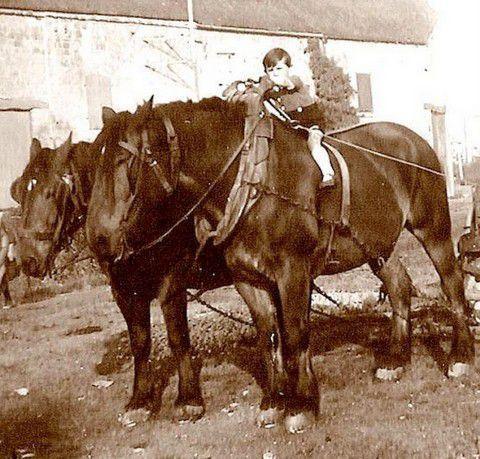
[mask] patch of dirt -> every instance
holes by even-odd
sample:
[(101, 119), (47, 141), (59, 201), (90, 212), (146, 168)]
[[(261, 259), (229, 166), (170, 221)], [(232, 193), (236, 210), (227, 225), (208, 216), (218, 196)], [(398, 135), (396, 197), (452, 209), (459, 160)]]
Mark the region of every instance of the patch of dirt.
[(103, 328), (99, 326), (87, 326), (85, 327), (79, 328), (68, 331), (65, 335), (67, 336), (78, 335), (85, 335), (100, 332), (104, 329)]

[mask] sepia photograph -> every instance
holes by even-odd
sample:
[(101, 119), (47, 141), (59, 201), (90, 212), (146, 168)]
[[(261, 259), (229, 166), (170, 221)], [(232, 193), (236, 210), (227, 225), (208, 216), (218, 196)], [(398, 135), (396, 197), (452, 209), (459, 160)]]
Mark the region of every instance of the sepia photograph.
[(0, 0), (0, 458), (198, 458), (286, 459), (295, 458), (480, 458), (480, 281), (480, 1), (469, 0)]

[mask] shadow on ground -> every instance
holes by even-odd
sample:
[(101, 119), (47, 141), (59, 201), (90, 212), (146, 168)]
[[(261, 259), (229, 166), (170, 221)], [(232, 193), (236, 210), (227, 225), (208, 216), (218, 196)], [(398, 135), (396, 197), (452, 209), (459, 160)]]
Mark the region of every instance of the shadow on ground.
[[(256, 348), (256, 334), (254, 328), (234, 322), (225, 318), (206, 313), (195, 319), (194, 324), (190, 323), (191, 338), (198, 365), (216, 365), (224, 363), (230, 363), (251, 375), (260, 387), (265, 387), (265, 376), (262, 368), (261, 357)], [(324, 355), (329, 353), (346, 351), (353, 346), (357, 347), (357, 352), (373, 355), (376, 360), (381, 359), (384, 350), (388, 348), (388, 339), (390, 332), (390, 321), (386, 316), (376, 313), (362, 314), (347, 316), (314, 316), (312, 321), (311, 348), (312, 356)], [(153, 379), (156, 383), (155, 396), (157, 408), (160, 408), (162, 394), (176, 370), (174, 362), (169, 350), (165, 330), (163, 325), (154, 326), (152, 359), (154, 370)], [(109, 338), (105, 343), (106, 351), (96, 369), (99, 374), (106, 375), (128, 370), (133, 372), (128, 333), (124, 331)], [(444, 333), (429, 331), (425, 332), (424, 317), (417, 324), (417, 337), (414, 341), (414, 346), (423, 345), (440, 370), (444, 373), (447, 363), (447, 356), (440, 343), (450, 338)]]
[(77, 457), (79, 453), (79, 448), (74, 440), (68, 435), (64, 421), (66, 412), (72, 411), (68, 407), (52, 401), (43, 400), (25, 410), (11, 408), (2, 413), (0, 424), (1, 439), (0, 446), (0, 457), (10, 458), (25, 457), (47, 457), (51, 458), (72, 457)]

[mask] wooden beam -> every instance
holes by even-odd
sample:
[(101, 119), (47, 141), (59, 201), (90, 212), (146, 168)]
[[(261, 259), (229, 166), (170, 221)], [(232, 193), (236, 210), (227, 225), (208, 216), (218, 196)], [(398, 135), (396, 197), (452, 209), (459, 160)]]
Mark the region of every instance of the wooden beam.
[(424, 108), (430, 110), (432, 121), (433, 143), (433, 147), (443, 164), (446, 178), (447, 196), (450, 197), (454, 197), (455, 193), (455, 189), (453, 161), (452, 153), (450, 148), (447, 148), (446, 137), (445, 118), (446, 108), (444, 105), (438, 106), (431, 104), (424, 104)]
[(433, 113), (441, 114), (445, 114), (446, 113), (446, 109), (445, 105), (441, 105), (439, 106), (428, 103), (425, 103), (424, 105), (424, 109), (429, 110)]
[(26, 98), (16, 98), (10, 99), (4, 98), (6, 99), (0, 99), (0, 111), (29, 111), (33, 109), (41, 109), (48, 108), (48, 104), (42, 101), (34, 99)]

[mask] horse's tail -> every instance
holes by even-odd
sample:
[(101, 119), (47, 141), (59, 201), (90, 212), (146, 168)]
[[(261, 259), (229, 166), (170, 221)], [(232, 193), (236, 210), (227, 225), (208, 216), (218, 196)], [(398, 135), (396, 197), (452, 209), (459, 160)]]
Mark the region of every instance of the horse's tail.
[(410, 210), (407, 216), (407, 226), (413, 230), (415, 228), (421, 228), (432, 222), (449, 238), (451, 237), (451, 223), (448, 202), (445, 177), (440, 159), (436, 152), (426, 140), (412, 131), (408, 130), (410, 135), (408, 136), (410, 147), (412, 150), (411, 155), (418, 158), (419, 163), (437, 173), (417, 169), (415, 172), (415, 179), (410, 190)]

